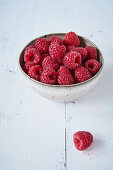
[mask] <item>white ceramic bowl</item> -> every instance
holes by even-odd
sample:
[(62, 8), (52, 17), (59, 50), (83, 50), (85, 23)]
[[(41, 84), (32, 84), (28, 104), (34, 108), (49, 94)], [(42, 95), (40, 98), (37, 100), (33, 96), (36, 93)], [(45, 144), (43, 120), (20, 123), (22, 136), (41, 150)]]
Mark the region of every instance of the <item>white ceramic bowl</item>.
[[(96, 84), (100, 77), (103, 67), (103, 57), (101, 52), (97, 46), (94, 43), (87, 39), (81, 36), (78, 36), (80, 40), (82, 46), (84, 47), (90, 45), (91, 45), (97, 48), (99, 62), (101, 63), (101, 67), (97, 74), (90, 79), (84, 82), (76, 84), (68, 85), (51, 85), (42, 83), (31, 78), (26, 74), (23, 68), (24, 66), (24, 51), (26, 47), (30, 45), (34, 45), (35, 42), (37, 38), (36, 39), (27, 44), (23, 50), (22, 51), (19, 57), (19, 66), (22, 74), (24, 78), (30, 85), (31, 86), (35, 89), (35, 92), (44, 97), (48, 99), (59, 101), (71, 101), (76, 99), (81, 96), (88, 91)], [(53, 35), (60, 36), (62, 39), (65, 35), (65, 33), (56, 33), (52, 34), (49, 34), (39, 37), (38, 38), (48, 38)]]

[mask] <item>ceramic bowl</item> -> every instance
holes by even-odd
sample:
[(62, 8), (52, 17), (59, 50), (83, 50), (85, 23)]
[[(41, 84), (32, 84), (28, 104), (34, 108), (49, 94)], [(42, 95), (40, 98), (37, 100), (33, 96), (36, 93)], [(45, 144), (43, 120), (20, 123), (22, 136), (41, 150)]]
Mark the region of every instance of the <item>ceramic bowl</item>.
[(78, 36), (80, 40), (81, 46), (85, 47), (86, 46), (91, 45), (95, 47), (96, 47), (98, 53), (98, 57), (100, 64), (101, 62), (101, 67), (97, 74), (95, 75), (90, 79), (84, 82), (76, 84), (69, 85), (65, 85), (59, 86), (61, 85), (55, 85), (45, 84), (35, 80), (29, 77), (25, 72), (23, 68), (24, 68), (24, 51), (26, 47), (30, 45), (34, 45), (37, 38), (47, 38), (47, 40), (50, 36), (54, 35), (58, 36), (62, 38), (65, 36), (65, 33), (53, 33), (55, 34), (50, 34), (44, 35), (40, 37), (38, 37), (27, 44), (22, 51), (19, 57), (19, 66), (23, 77), (29, 84), (31, 86), (34, 88), (35, 92), (44, 97), (48, 99), (59, 101), (72, 101), (76, 99), (84, 94), (90, 90), (96, 84), (100, 77), (102, 72), (103, 66), (103, 57), (101, 52), (97, 46), (92, 42), (86, 38), (83, 37), (78, 35)]

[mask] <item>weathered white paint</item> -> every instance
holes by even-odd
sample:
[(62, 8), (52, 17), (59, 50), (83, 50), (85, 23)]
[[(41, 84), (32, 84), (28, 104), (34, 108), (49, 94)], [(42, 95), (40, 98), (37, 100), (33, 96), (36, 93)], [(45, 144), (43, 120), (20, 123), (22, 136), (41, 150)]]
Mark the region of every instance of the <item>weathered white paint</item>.
[[(112, 105), (113, 101), (113, 71), (112, 67), (113, 63), (113, 11), (113, 0), (96, 1), (98, 0), (92, 1), (88, 0), (84, 1), (66, 0), (32, 0), (22, 0), (18, 1), (8, 0), (1, 0), (0, 3), (0, 60), (0, 170), (29, 170), (33, 169), (46, 170), (72, 170), (112, 170), (113, 168), (113, 119), (113, 109)], [(71, 30), (74, 31), (78, 34), (92, 40), (101, 50), (104, 56), (105, 64), (102, 76), (94, 88), (88, 93), (73, 103), (60, 103), (48, 100), (36, 95), (33, 89), (26, 85), (18, 69), (18, 56), (23, 47), (31, 40), (41, 35), (54, 32), (67, 32)], [(83, 152), (77, 151), (74, 147), (72, 139), (73, 133), (79, 130), (89, 130), (94, 136), (94, 142), (90, 149)], [(67, 167), (63, 165), (67, 159)], [(65, 140), (65, 126), (66, 128), (66, 143)]]

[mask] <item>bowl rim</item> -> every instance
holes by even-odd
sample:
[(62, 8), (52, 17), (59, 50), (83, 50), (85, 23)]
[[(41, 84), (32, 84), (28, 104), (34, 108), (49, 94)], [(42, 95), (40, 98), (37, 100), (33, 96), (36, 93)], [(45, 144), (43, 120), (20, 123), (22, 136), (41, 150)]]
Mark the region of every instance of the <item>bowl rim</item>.
[(97, 73), (89, 79), (83, 82), (69, 85), (58, 85), (46, 84), (36, 80), (27, 75), (27, 73), (25, 73), (21, 66), (20, 61), (21, 55), (22, 53), (29, 44), (34, 41), (38, 38), (46, 38), (47, 36), (51, 36), (55, 35), (56, 36), (64, 35), (67, 33), (53, 33), (49, 34), (46, 34), (38, 37), (34, 39), (27, 43), (27, 44), (22, 50), (20, 53), (18, 63), (19, 67), (21, 71), (24, 75), (24, 76), (35, 83), (45, 86), (54, 87), (61, 87), (59, 88), (66, 87), (70, 87), (79, 86), (87, 83), (91, 81), (97, 77), (98, 77), (98, 76), (102, 71), (104, 63), (104, 59), (102, 53), (97, 45), (90, 40), (84, 37), (77, 34), (78, 37), (80, 37), (85, 40), (91, 42), (91, 44), (95, 47), (96, 47), (99, 52), (101, 56), (101, 67)]

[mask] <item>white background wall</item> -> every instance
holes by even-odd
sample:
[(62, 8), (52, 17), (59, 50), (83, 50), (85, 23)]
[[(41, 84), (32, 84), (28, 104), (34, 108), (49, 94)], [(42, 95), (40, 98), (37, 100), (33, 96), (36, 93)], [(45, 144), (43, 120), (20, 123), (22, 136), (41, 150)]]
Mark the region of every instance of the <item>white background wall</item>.
[[(98, 1), (84, 0), (79, 1), (75, 0), (0, 0), (0, 170), (76, 170), (113, 170), (113, 0), (103, 0)], [(94, 89), (73, 103), (60, 103), (47, 100), (37, 95), (23, 80), (19, 71), (18, 64), (18, 56), (23, 47), (31, 40), (41, 35), (54, 32), (68, 32), (70, 31), (74, 31), (78, 34), (90, 39), (99, 46), (103, 54), (105, 62), (103, 73), (101, 78)], [(90, 148), (82, 152), (76, 150), (73, 144), (73, 134), (79, 130), (86, 130), (91, 132), (94, 137), (94, 142)], [(66, 144), (66, 150), (67, 156), (65, 153), (65, 142)], [(66, 142), (65, 139), (65, 127), (66, 129)]]

